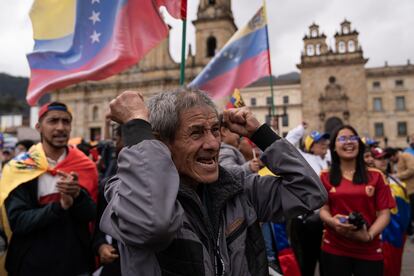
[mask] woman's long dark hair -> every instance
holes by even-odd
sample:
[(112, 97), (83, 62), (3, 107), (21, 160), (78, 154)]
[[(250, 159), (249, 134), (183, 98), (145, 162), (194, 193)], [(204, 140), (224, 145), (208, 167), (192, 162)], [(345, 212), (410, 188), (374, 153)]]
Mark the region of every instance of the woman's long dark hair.
[[(339, 132), (344, 129), (348, 129), (358, 136), (358, 134), (352, 126), (348, 125), (344, 125), (336, 129), (334, 133), (331, 137), (330, 146), (331, 155), (332, 159), (332, 163), (329, 176), (331, 184), (336, 187), (340, 184), (342, 177), (342, 172), (340, 166), (340, 159), (335, 149), (336, 140)], [(356, 157), (356, 163), (355, 172), (353, 178), (353, 183), (358, 184), (368, 184), (368, 176), (366, 166), (364, 160), (364, 145), (361, 139), (359, 137), (358, 141), (359, 147), (358, 153)]]

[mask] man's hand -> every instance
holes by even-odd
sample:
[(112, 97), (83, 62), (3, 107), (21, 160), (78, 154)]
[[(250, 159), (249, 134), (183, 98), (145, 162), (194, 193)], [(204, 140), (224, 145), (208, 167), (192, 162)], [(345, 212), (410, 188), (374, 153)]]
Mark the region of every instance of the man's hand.
[(104, 264), (112, 263), (115, 259), (119, 258), (119, 254), (118, 256), (117, 251), (112, 245), (107, 244), (103, 244), (99, 247), (98, 252), (100, 260), (101, 263)]
[(256, 130), (260, 127), (260, 123), (254, 116), (252, 112), (246, 107), (241, 107), (243, 108), (231, 109), (223, 111), (223, 118), (224, 122), (226, 122), (228, 126), (231, 131), (243, 136), (250, 138)]
[(60, 178), (57, 183), (56, 187), (58, 191), (59, 192), (67, 195), (73, 197), (71, 198), (76, 198), (79, 196), (80, 190), (80, 186), (78, 181), (78, 177), (76, 173), (72, 172), (69, 174), (62, 171), (58, 171), (57, 173), (60, 177)]
[(148, 122), (149, 112), (144, 102), (143, 96), (140, 92), (132, 91), (125, 91), (109, 103), (110, 110), (106, 117), (118, 123), (122, 124), (134, 119), (142, 119)]

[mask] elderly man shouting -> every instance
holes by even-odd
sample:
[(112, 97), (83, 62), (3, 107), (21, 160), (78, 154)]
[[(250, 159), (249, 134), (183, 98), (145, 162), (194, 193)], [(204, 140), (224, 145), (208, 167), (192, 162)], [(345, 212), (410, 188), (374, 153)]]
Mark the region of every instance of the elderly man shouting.
[(141, 93), (128, 91), (121, 94), (110, 103), (110, 119), (123, 124), (123, 136), (126, 147), (120, 152), (118, 160), (118, 172), (107, 184), (105, 196), (109, 202), (101, 221), (101, 228), (120, 242), (121, 268), (123, 275), (268, 275), (267, 259), (259, 222), (275, 221), (283, 217), (292, 217), (311, 212), (324, 204), (327, 195), (316, 174), (294, 147), (276, 134), (266, 125), (261, 125), (248, 108), (224, 111), (224, 120), (232, 131), (249, 138), (264, 151), (262, 160), (277, 177), (239, 174), (221, 168), (218, 163), (220, 144), (220, 124), (216, 107), (209, 97), (201, 91), (183, 89), (179, 91), (162, 93), (152, 97), (146, 107)]

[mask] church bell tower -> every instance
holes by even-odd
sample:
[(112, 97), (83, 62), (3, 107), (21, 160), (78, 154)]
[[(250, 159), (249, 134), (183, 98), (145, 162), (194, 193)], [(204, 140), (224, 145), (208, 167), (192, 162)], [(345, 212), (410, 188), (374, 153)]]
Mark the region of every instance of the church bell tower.
[(196, 31), (196, 46), (195, 61), (196, 65), (205, 66), (218, 50), (222, 48), (231, 37), (237, 29), (231, 9), (231, 0), (200, 0), (197, 15), (197, 19), (193, 21)]

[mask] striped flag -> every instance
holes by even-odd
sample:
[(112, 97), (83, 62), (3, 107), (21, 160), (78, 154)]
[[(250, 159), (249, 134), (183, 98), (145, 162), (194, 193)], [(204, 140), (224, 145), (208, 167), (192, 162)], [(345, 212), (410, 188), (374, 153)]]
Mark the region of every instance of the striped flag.
[(269, 49), (267, 41), (267, 24), (265, 14), (265, 10), (262, 6), (246, 26), (238, 30), (202, 71), (188, 86), (198, 88), (206, 91), (212, 98), (217, 99), (230, 95), (235, 88), (242, 88), (262, 77), (270, 75), (270, 70)]

